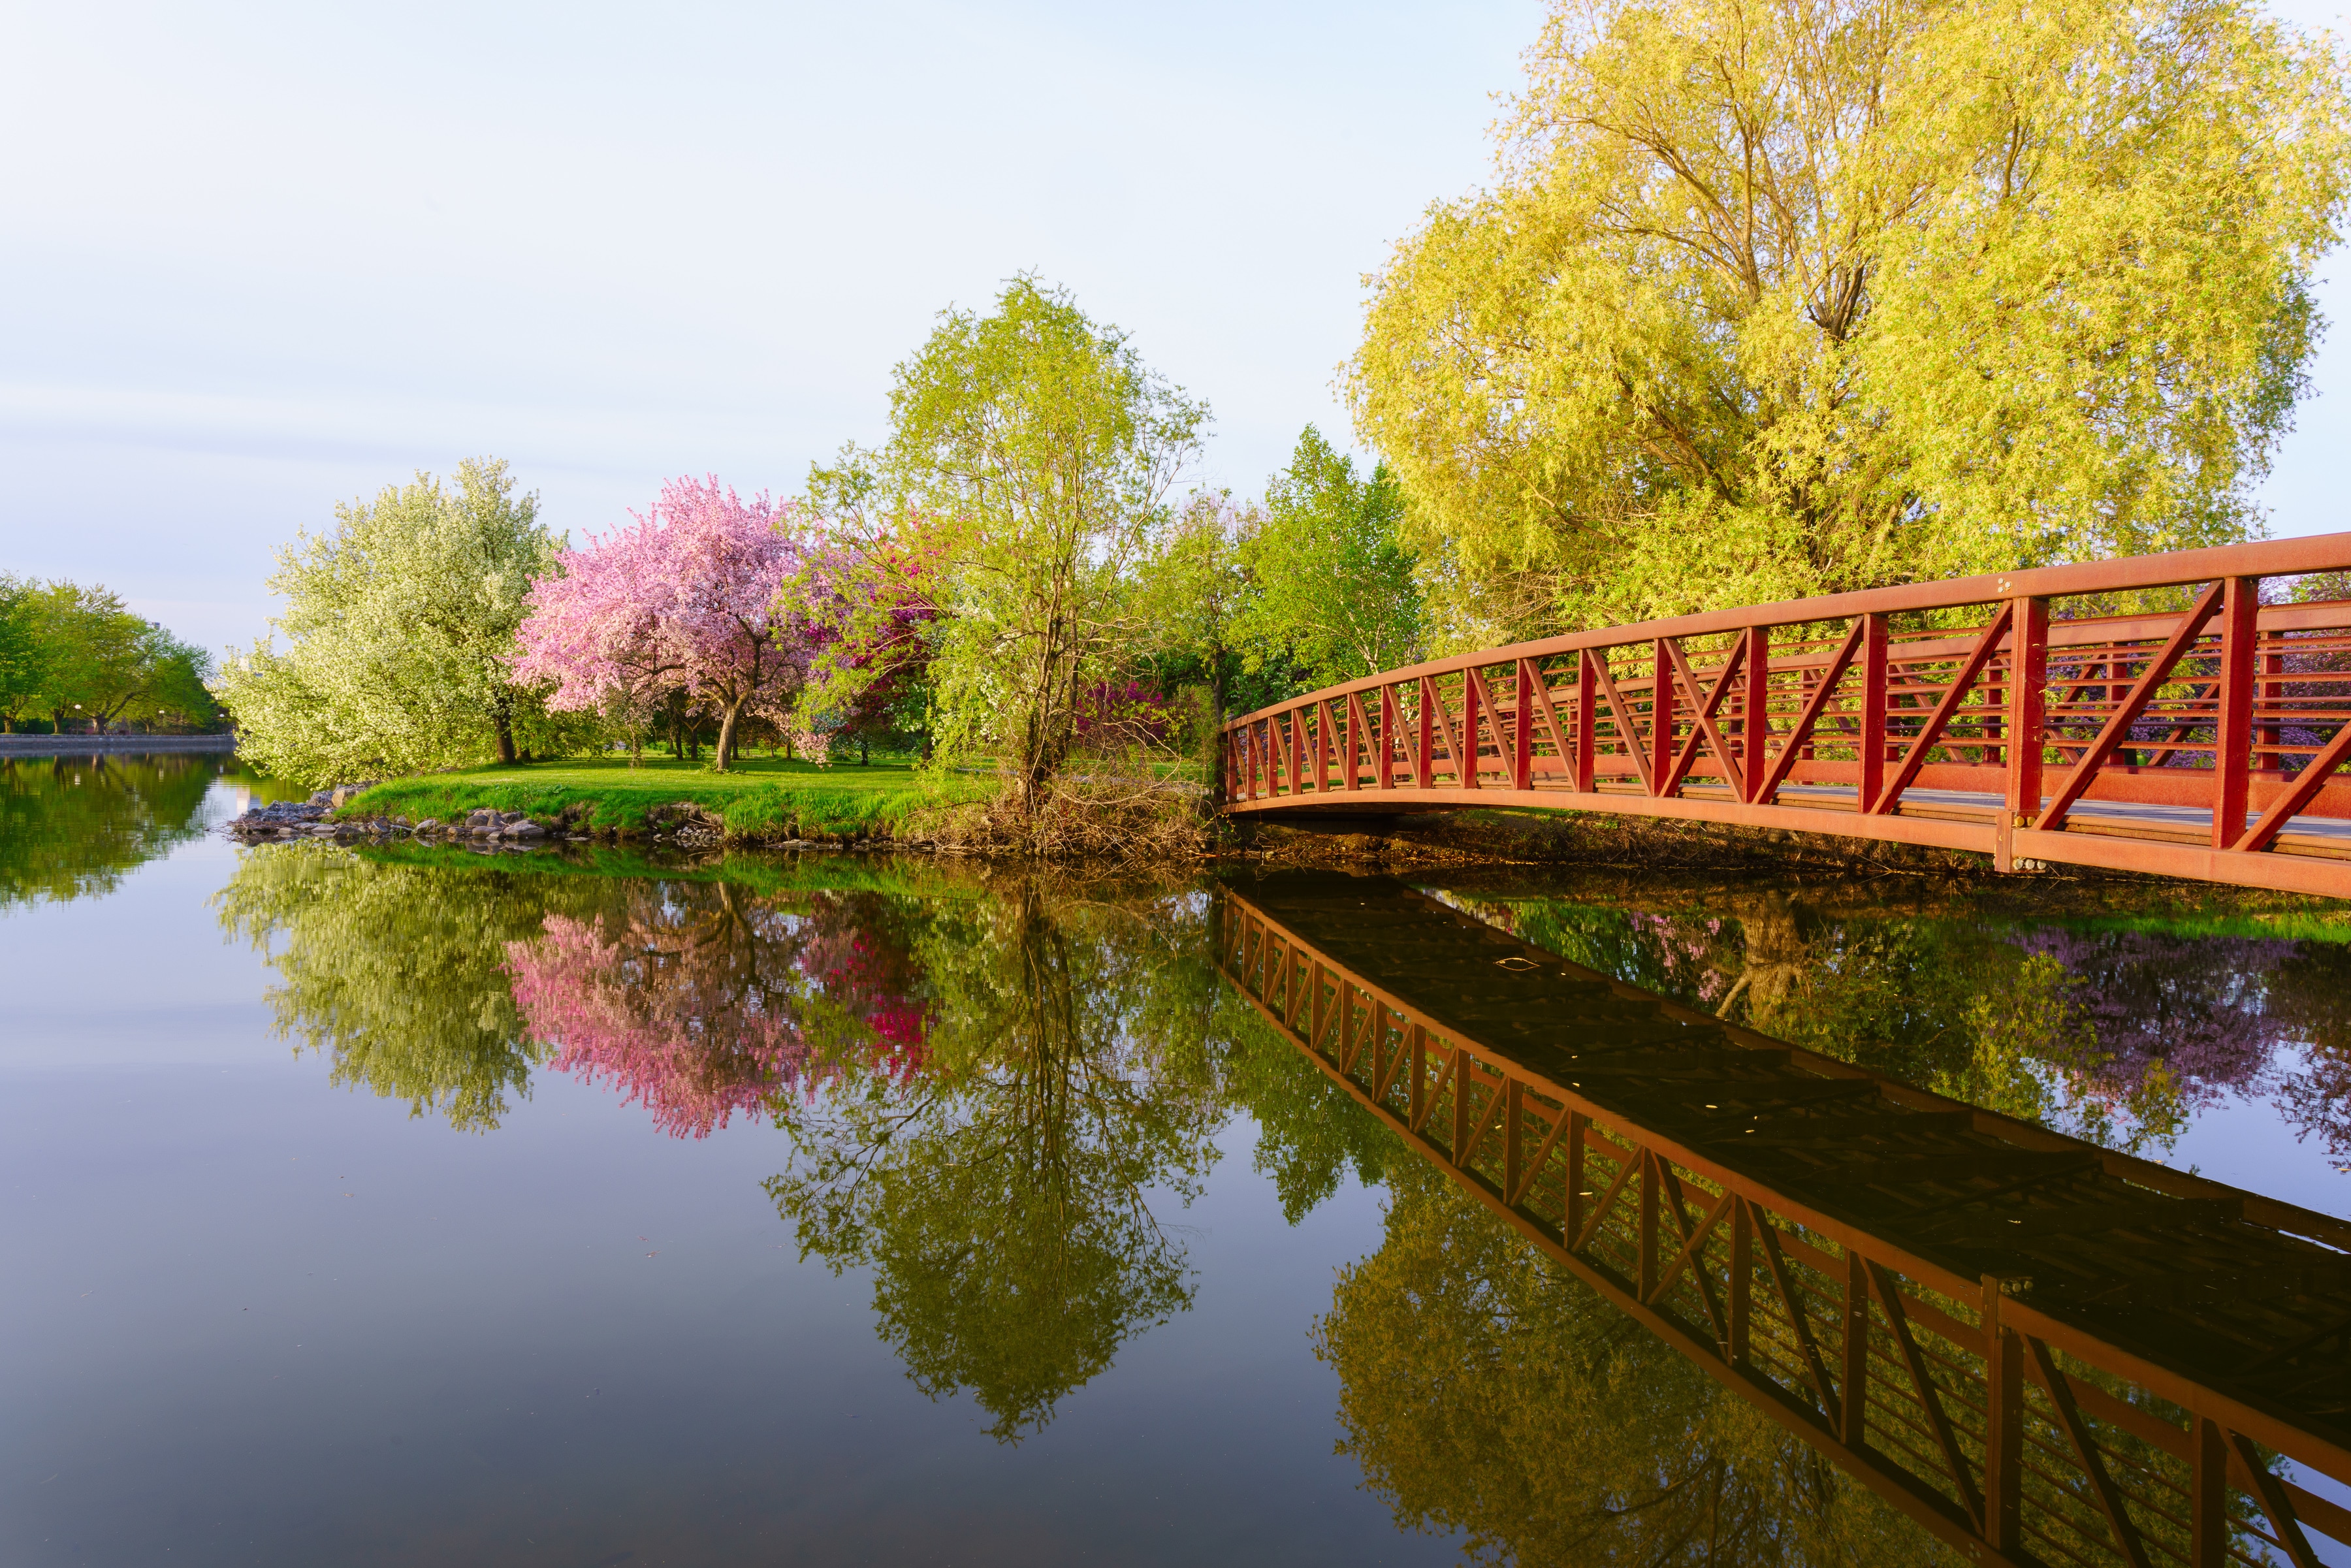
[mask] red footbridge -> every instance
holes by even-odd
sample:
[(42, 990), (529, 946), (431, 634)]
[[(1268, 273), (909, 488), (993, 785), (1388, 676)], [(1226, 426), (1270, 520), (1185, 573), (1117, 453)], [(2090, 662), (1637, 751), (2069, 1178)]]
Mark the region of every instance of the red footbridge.
[(2065, 863), (2335, 896), (2351, 896), (2351, 603), (2323, 574), (2351, 574), (2351, 532), (1896, 587), (1582, 632), (1420, 664), (1320, 690), (1237, 718), (1224, 727), (1224, 795), (1228, 812), (1383, 815), (1469, 807), (1536, 808), (1688, 820), (1985, 852), (2001, 872)]

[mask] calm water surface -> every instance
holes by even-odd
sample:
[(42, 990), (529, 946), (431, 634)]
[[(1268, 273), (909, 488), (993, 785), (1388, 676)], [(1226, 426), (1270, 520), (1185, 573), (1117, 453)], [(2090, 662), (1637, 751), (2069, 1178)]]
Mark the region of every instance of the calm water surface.
[[(870, 860), (730, 859), (700, 864), (231, 845), (205, 831), (267, 786), (214, 758), (0, 762), (0, 1164), (6, 1184), (6, 1347), (0, 1368), (0, 1561), (10, 1563), (1933, 1563), (1939, 1551), (1557, 1270), (1391, 1140), (1222, 986), (1209, 946), (1204, 883), (1092, 883)], [(1569, 956), (1816, 1047), (2334, 1214), (2351, 1213), (2349, 924), (2313, 908), (2042, 888), (2025, 906), (1901, 885), (1542, 883), (1488, 875), (1427, 886)]]

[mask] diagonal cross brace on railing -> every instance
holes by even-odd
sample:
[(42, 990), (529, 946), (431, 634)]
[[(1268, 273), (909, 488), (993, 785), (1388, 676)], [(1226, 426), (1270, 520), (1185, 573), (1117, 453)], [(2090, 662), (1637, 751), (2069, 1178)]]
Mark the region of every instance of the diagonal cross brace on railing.
[[(2351, 533), (1872, 591), (1568, 634), (1383, 672), (1239, 716), (1224, 728), (1223, 808), (1229, 812), (1410, 812), (1478, 805), (1684, 819), (1982, 852), (2001, 870), (2056, 862), (2351, 897), (2351, 601), (2294, 601), (2292, 578), (2351, 569)], [(2122, 596), (2158, 604), (2168, 595), (2176, 607), (2111, 612)]]

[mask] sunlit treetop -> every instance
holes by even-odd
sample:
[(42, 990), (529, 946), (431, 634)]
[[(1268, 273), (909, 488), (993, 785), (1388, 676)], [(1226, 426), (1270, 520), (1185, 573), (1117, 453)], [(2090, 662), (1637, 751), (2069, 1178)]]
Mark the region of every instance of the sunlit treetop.
[(2257, 526), (2248, 492), (2289, 420), (2318, 325), (2309, 296), (2313, 265), (2334, 241), (2345, 189), (2346, 117), (2338, 57), (2237, 0), (1834, 0), (1567, 1), (1555, 6), (1499, 131), (1495, 188), (1433, 209), (1374, 281), (1364, 342), (1348, 370), (1353, 408), (1405, 486), (1408, 522), (1448, 643), (1976, 570), (2231, 540)]

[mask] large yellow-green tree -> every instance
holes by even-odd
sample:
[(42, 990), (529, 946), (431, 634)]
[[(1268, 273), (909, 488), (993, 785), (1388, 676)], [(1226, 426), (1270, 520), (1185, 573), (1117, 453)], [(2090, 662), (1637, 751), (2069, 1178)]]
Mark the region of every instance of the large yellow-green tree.
[(2248, 492), (2289, 420), (2319, 324), (2308, 296), (2314, 263), (2334, 240), (2345, 190), (2346, 114), (2337, 55), (2231, 0), (1556, 0), (1520, 92), (1499, 122), (1495, 187), (1432, 210), (1373, 282), (1364, 340), (1347, 371), (1353, 412), (1405, 483), (1409, 523), (1447, 643), (1942, 575), (2229, 540), (2258, 525)]

